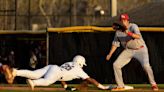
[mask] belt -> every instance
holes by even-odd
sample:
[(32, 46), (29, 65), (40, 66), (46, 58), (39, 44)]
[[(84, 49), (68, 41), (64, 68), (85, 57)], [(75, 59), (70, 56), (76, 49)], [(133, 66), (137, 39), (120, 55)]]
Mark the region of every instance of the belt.
[(142, 46), (141, 46), (138, 48), (134, 48), (131, 50), (138, 50), (142, 48), (144, 48), (143, 44)]

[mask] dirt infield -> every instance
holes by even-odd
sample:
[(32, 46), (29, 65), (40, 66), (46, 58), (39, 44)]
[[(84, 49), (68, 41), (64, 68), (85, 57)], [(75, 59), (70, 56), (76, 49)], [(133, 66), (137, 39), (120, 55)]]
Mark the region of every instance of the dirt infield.
[[(31, 90), (31, 88), (27, 87), (21, 87), (11, 86), (13, 87), (6, 86), (8, 87), (3, 86), (1, 88), (0, 86), (0, 90), (23, 90), (21, 91), (26, 90)], [(58, 91), (56, 90), (64, 91), (64, 89), (62, 88), (47, 88), (49, 87), (46, 88), (36, 87), (35, 90), (49, 91)]]
[[(27, 92), (31, 92), (29, 91), (34, 92), (32, 91), (31, 90), (28, 86), (0, 86), (0, 91), (3, 90), (10, 90), (10, 92), (12, 91), (17, 92), (17, 91), (21, 92), (25, 92), (23, 91)], [(56, 92), (67, 92), (64, 88), (56, 87), (58, 88), (54, 87), (36, 87), (34, 91), (41, 92), (51, 91)], [(132, 90), (123, 91), (125, 92), (152, 92), (154, 91), (150, 88), (146, 88), (142, 87), (144, 88), (136, 88)], [(81, 90), (77, 92), (112, 92), (109, 90), (100, 90), (96, 88), (91, 87), (91, 88), (86, 89), (88, 90)], [(164, 92), (164, 88), (159, 88), (161, 89), (157, 92)], [(5, 91), (3, 92), (7, 92), (9, 91)], [(122, 92), (122, 91), (118, 91), (121, 92)]]

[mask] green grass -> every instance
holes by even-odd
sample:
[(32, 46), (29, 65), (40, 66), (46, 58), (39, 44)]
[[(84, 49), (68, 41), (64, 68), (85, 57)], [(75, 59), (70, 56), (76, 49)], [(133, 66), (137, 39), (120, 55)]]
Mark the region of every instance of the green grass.
[[(16, 84), (12, 85), (4, 84), (0, 84), (0, 92), (68, 92), (70, 91), (60, 90), (35, 90), (33, 91), (25, 89), (27, 90), (16, 90), (14, 89), (15, 90), (7, 89), (1, 89), (1, 87), (20, 87), (24, 88), (28, 86), (25, 84)], [(151, 85), (149, 84), (129, 84), (127, 85), (134, 86), (135, 89), (130, 91), (123, 91), (126, 92), (153, 92), (151, 89)], [(87, 91), (85, 91), (86, 92), (112, 92), (109, 90), (100, 90), (95, 87), (95, 86), (90, 84)], [(35, 87), (38, 88), (62, 88), (60, 84), (56, 84), (46, 87)], [(158, 85), (160, 89), (161, 90), (157, 92), (164, 92), (164, 84), (158, 84)], [(75, 87), (79, 85), (75, 84), (70, 84), (70, 86), (75, 86)], [(73, 91), (76, 92), (84, 92), (84, 91)], [(109, 84), (105, 84), (103, 85), (107, 85)]]

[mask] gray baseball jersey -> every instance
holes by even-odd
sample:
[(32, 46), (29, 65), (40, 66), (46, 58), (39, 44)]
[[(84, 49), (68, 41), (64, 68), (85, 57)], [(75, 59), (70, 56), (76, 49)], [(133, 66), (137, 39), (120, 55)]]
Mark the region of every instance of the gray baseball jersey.
[[(114, 39), (112, 43), (112, 45), (114, 45), (118, 47), (120, 47), (121, 44), (125, 49), (122, 52), (118, 57), (114, 63), (113, 65), (114, 71), (116, 82), (120, 87), (124, 87), (124, 83), (123, 81), (121, 68), (122, 68), (127, 64), (129, 63), (132, 58), (134, 58), (138, 59), (138, 60), (141, 64), (143, 68), (144, 68), (148, 75), (150, 83), (152, 84), (156, 84), (156, 81), (155, 83), (153, 72), (151, 67), (149, 63), (149, 57), (147, 48), (145, 42), (143, 41), (144, 42), (142, 48), (136, 49), (130, 49), (126, 47), (127, 42), (133, 39), (135, 39), (128, 35), (124, 32), (118, 31), (116, 31)], [(132, 32), (132, 33), (139, 34), (141, 36), (140, 40), (143, 40), (142, 36), (137, 25), (132, 23), (131, 22), (128, 28), (128, 30)]]
[[(126, 48), (126, 46), (127, 42), (133, 39), (131, 36), (126, 36), (128, 35), (124, 32), (117, 30), (119, 31), (116, 31), (114, 39), (112, 44), (118, 47), (120, 47), (121, 44), (124, 48)], [(130, 23), (130, 25), (128, 29), (129, 31), (133, 33), (138, 34), (141, 36), (140, 40), (143, 40), (142, 36), (137, 25), (133, 23)], [(145, 45), (144, 43), (143, 45)]]

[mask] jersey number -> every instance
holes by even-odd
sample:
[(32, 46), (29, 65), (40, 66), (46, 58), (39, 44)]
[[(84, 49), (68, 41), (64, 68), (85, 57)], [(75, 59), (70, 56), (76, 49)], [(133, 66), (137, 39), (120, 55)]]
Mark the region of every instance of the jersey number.
[(65, 64), (60, 67), (63, 68), (69, 71), (70, 70), (75, 66), (72, 66), (68, 64)]

